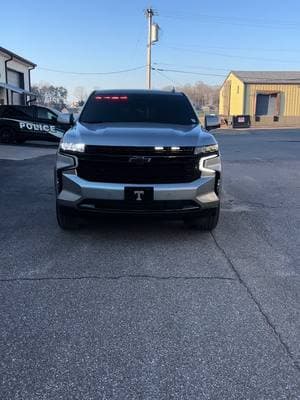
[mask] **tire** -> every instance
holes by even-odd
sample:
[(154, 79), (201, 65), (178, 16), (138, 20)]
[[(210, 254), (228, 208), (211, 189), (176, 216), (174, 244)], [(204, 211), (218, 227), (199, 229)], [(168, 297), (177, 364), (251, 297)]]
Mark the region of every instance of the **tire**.
[(62, 207), (57, 204), (56, 205), (56, 215), (58, 224), (62, 230), (75, 230), (79, 228), (79, 222), (75, 215), (73, 215), (70, 213), (66, 212), (65, 208)]
[(14, 143), (15, 139), (15, 133), (13, 129), (7, 126), (2, 126), (4, 127), (0, 128), (0, 142), (2, 143), (11, 144), (9, 143)]
[(194, 217), (189, 217), (184, 220), (185, 225), (189, 228), (194, 229), (205, 231), (211, 231), (216, 228), (216, 227), (218, 223), (220, 211), (220, 207), (217, 207), (215, 215), (213, 215), (205, 217), (200, 217), (192, 218)]

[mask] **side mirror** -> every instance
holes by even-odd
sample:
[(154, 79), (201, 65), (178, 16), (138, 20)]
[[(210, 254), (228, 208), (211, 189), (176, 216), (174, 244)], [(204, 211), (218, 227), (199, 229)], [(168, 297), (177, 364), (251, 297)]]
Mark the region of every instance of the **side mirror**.
[(220, 128), (221, 124), (220, 123), (219, 117), (215, 115), (206, 115), (205, 118), (205, 129), (208, 131), (215, 129), (216, 129)]
[(73, 125), (74, 123), (74, 118), (73, 113), (67, 114), (69, 113), (61, 113), (58, 115), (57, 122), (61, 124)]

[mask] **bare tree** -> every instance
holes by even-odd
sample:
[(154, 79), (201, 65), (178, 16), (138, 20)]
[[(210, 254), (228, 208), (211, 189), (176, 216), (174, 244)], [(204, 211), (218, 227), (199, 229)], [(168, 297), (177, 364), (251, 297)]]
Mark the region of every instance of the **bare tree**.
[(76, 99), (77, 106), (83, 106), (83, 105), (87, 98), (87, 94), (86, 89), (82, 86), (78, 86), (74, 88), (73, 94)]
[[(208, 109), (216, 113), (218, 109), (219, 93), (219, 86), (212, 86), (199, 81), (193, 85), (189, 84), (184, 84), (186, 85), (180, 87), (176, 87), (176, 90), (184, 92), (189, 98), (197, 110), (200, 111), (204, 108), (210, 108)], [(167, 86), (166, 88), (168, 91), (171, 87)]]
[(40, 83), (40, 84), (32, 86), (32, 92), (36, 95), (37, 101), (39, 104), (52, 107), (61, 110), (66, 106), (67, 93), (68, 95), (67, 89), (61, 86), (57, 86), (50, 85), (46, 83)]

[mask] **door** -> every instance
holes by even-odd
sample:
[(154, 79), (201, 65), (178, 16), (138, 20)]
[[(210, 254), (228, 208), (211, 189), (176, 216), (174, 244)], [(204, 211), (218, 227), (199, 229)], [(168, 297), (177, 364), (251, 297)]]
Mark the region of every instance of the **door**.
[[(7, 77), (8, 83), (20, 89), (24, 89), (24, 74), (10, 69), (7, 69)], [(25, 99), (23, 94), (12, 92), (11, 97), (11, 104), (18, 105), (24, 105), (25, 103)]]
[(6, 98), (6, 96), (5, 89), (0, 87), (0, 106), (5, 104)]
[(57, 116), (55, 113), (48, 109), (44, 107), (36, 107), (36, 114), (37, 122), (39, 122), (51, 124), (55, 124), (57, 121)]
[(57, 120), (58, 116), (56, 113), (49, 109), (45, 107), (35, 106), (36, 110), (36, 122), (40, 129), (44, 134), (48, 134), (52, 136), (52, 137), (61, 138), (63, 135), (65, 130), (64, 129), (63, 130), (61, 125), (57, 123)]

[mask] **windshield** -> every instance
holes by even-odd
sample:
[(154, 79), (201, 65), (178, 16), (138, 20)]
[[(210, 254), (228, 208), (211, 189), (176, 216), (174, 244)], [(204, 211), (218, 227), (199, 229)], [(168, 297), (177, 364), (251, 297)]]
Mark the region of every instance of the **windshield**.
[(92, 123), (115, 122), (139, 122), (156, 123), (171, 124), (190, 125), (199, 123), (197, 117), (190, 103), (186, 97), (182, 95), (166, 94), (130, 94), (126, 95), (104, 94), (99, 93), (91, 95), (83, 110), (80, 118), (80, 122)]

